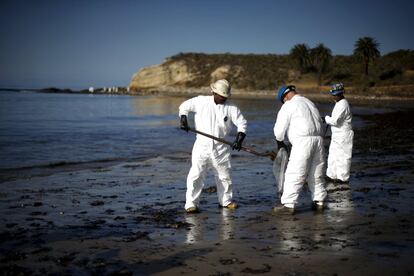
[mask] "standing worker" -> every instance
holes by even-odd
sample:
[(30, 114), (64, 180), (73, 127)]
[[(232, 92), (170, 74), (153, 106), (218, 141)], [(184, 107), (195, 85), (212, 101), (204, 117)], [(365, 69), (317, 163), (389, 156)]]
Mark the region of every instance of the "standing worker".
[(287, 147), (283, 142), (286, 134), (292, 146), (288, 164), (286, 169), (281, 200), (282, 205), (277, 206), (272, 209), (277, 213), (283, 213), (294, 214), (300, 192), (306, 180), (312, 197), (312, 208), (319, 211), (324, 210), (324, 203), (327, 193), (324, 186), (324, 152), (322, 132), (322, 120), (318, 110), (312, 101), (296, 93), (296, 87), (292, 85), (281, 87), (278, 93), (278, 98), (283, 104), (278, 114), (274, 129), (274, 134), (277, 141), (278, 147)]
[[(231, 86), (227, 80), (221, 79), (210, 85), (213, 95), (209, 96), (200, 96), (189, 99), (182, 103), (179, 108), (179, 115), (181, 119), (181, 129), (188, 131), (189, 127), (187, 121), (188, 112), (195, 112), (195, 129), (210, 134), (217, 137), (224, 138), (229, 134), (233, 124), (237, 127), (238, 134), (232, 146), (232, 149), (240, 150), (246, 134), (247, 123), (238, 107), (231, 102), (227, 101), (231, 94)], [(185, 209), (189, 213), (195, 213), (199, 211), (198, 205), (200, 196), (204, 185), (204, 179), (207, 171), (211, 166), (215, 171), (218, 199), (220, 206), (225, 208), (234, 209), (238, 207), (237, 203), (232, 200), (232, 182), (230, 173), (231, 167), (231, 161), (230, 146), (213, 140), (204, 136), (197, 134), (192, 153), (192, 165), (187, 178), (187, 185)]]
[(324, 121), (325, 119), (326, 124), (330, 125), (332, 134), (328, 158), (327, 176), (333, 181), (340, 182), (349, 182), (351, 162), (352, 155), (353, 141), (354, 133), (352, 129), (352, 115), (348, 101), (344, 98), (345, 89), (343, 83), (333, 84), (330, 94), (333, 96), (334, 101), (336, 102), (331, 116), (325, 116)]

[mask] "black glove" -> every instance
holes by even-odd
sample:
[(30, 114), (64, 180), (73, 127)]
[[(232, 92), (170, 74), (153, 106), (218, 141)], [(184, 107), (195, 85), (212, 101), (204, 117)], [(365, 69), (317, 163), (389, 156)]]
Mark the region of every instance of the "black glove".
[(242, 143), (246, 136), (246, 134), (242, 132), (238, 132), (238, 133), (235, 140), (232, 145), (232, 149), (235, 150), (235, 149), (239, 151), (242, 147)]
[(266, 151), (267, 156), (269, 156), (272, 161), (274, 161), (277, 155), (277, 151), (273, 150), (269, 151)]
[(187, 116), (185, 115), (181, 115), (180, 124), (180, 129), (185, 130), (187, 133), (189, 130), (189, 128), (187, 120)]
[(278, 150), (282, 148), (285, 148), (286, 152), (288, 150), (287, 145), (282, 141), (280, 141), (276, 140), (278, 148)]

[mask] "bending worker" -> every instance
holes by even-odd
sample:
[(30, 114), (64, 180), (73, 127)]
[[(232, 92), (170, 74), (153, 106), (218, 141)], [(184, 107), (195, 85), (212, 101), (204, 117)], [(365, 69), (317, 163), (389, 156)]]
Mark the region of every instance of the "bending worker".
[(327, 193), (324, 186), (324, 153), (322, 131), (322, 121), (318, 110), (312, 101), (296, 93), (296, 88), (292, 85), (281, 87), (278, 93), (278, 98), (283, 104), (278, 114), (274, 129), (274, 133), (277, 141), (278, 147), (285, 147), (284, 140), (286, 134), (292, 146), (288, 164), (286, 169), (281, 200), (282, 205), (274, 207), (274, 212), (293, 214), (298, 201), (299, 194), (306, 180), (308, 184), (313, 202), (311, 207), (319, 211), (324, 209), (324, 203)]
[(329, 150), (327, 171), (326, 174), (332, 181), (345, 182), (349, 181), (351, 163), (354, 133), (352, 129), (352, 116), (349, 104), (344, 95), (345, 89), (343, 83), (339, 83), (332, 86), (330, 93), (336, 103), (331, 116), (325, 116), (324, 120), (331, 128), (332, 135)]
[[(181, 120), (181, 129), (188, 131), (187, 116), (189, 112), (195, 112), (195, 128), (200, 131), (210, 134), (217, 137), (224, 138), (229, 134), (233, 124), (237, 127), (238, 134), (232, 146), (232, 149), (240, 150), (245, 136), (247, 123), (238, 107), (231, 102), (227, 101), (231, 94), (231, 86), (227, 80), (221, 79), (210, 85), (213, 95), (209, 96), (200, 96), (189, 99), (182, 103), (179, 108), (179, 113)], [(232, 182), (230, 173), (231, 167), (231, 161), (230, 146), (213, 140), (198, 134), (192, 152), (192, 165), (187, 178), (187, 185), (185, 209), (189, 213), (194, 213), (199, 211), (198, 206), (200, 196), (204, 184), (204, 180), (207, 170), (211, 167), (213, 168), (216, 176), (216, 183), (219, 203), (221, 207), (232, 209), (238, 208), (237, 203), (232, 200)]]

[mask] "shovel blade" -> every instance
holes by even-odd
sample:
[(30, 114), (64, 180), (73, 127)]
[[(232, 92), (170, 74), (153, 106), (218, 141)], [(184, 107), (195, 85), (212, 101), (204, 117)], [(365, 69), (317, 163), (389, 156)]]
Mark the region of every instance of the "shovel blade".
[(283, 186), (285, 175), (285, 173), (288, 161), (288, 154), (285, 148), (280, 148), (277, 153), (276, 157), (273, 162), (273, 172), (276, 182), (276, 187), (278, 196), (280, 196), (283, 192)]

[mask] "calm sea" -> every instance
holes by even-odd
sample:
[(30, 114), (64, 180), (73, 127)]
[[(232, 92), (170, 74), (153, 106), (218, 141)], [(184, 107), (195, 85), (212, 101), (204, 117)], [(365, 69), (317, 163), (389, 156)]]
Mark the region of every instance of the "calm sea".
[[(132, 160), (143, 157), (177, 153), (178, 152), (191, 152), (191, 148), (195, 138), (194, 134), (188, 134), (178, 129), (178, 106), (187, 98), (181, 97), (153, 96), (127, 96), (76, 94), (58, 94), (23, 92), (0, 91), (0, 169), (45, 166), (64, 163), (95, 162), (114, 160)], [(276, 100), (250, 99), (234, 100), (248, 120), (248, 143), (257, 143), (271, 147), (273, 136), (273, 127), (280, 104)], [(318, 104), (321, 114), (329, 114), (334, 104)]]

